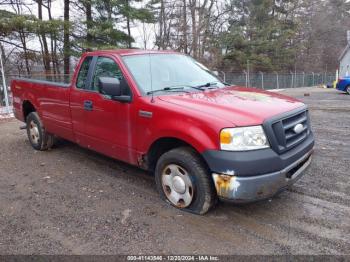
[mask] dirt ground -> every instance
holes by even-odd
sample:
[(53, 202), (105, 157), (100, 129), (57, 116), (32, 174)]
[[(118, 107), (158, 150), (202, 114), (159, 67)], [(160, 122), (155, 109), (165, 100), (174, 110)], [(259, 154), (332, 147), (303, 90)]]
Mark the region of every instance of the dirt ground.
[[(205, 216), (197, 216), (174, 209), (159, 199), (152, 176), (136, 168), (79, 147), (69, 142), (60, 142), (53, 150), (46, 152), (35, 152), (29, 144), (24, 130), (19, 130), (21, 123), (13, 119), (0, 122), (0, 254), (269, 254), (350, 254), (350, 96), (342, 94), (336, 91), (316, 88), (306, 88), (282, 91), (306, 102), (310, 108), (313, 128), (316, 138), (315, 154), (311, 167), (302, 179), (289, 190), (270, 201), (240, 206), (221, 203)], [(303, 96), (307, 92), (311, 96)]]

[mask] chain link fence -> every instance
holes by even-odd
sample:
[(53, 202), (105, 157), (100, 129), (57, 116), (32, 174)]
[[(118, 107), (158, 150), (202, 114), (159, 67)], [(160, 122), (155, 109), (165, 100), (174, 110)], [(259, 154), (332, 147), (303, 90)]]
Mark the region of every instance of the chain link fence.
[[(266, 90), (273, 89), (281, 89), (303, 87), (308, 87), (331, 83), (335, 80), (335, 75), (328, 73), (265, 73), (261, 72), (255, 73), (249, 73), (219, 72), (219, 76), (226, 82), (230, 84), (246, 87), (253, 87)], [(69, 83), (71, 75), (56, 75), (34, 74), (30, 77), (33, 79)], [(0, 107), (4, 107), (6, 105), (5, 100), (5, 92), (1, 75), (0, 76)], [(5, 80), (8, 91), (9, 102), (11, 105), (12, 99), (11, 92), (9, 87), (12, 79), (20, 76), (18, 75), (7, 75)]]
[(335, 75), (328, 73), (265, 73), (261, 72), (255, 73), (247, 73), (219, 72), (219, 76), (227, 83), (235, 85), (248, 87), (252, 87), (269, 90), (270, 89), (281, 89), (303, 87), (308, 87), (332, 83), (335, 81)]

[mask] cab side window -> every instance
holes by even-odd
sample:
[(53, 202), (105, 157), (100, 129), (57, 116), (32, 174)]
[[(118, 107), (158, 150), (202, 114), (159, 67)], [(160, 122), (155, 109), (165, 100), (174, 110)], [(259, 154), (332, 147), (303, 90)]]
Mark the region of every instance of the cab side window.
[(85, 58), (81, 65), (80, 70), (78, 74), (76, 85), (77, 88), (82, 89), (87, 89), (87, 85), (86, 87), (87, 82), (87, 78), (90, 65), (92, 61), (92, 57), (91, 56)]
[(110, 77), (119, 79), (123, 95), (130, 95), (130, 91), (126, 81), (121, 71), (121, 70), (117, 64), (113, 59), (106, 57), (98, 57), (97, 60), (94, 74), (92, 82), (92, 90), (99, 91), (98, 80), (99, 82), (99, 77)]

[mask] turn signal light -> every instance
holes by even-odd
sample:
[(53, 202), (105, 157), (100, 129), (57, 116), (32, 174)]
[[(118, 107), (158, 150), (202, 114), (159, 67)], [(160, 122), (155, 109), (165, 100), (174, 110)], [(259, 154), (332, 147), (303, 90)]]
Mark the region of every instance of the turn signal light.
[(221, 144), (230, 144), (232, 141), (232, 136), (230, 132), (226, 131), (222, 131), (220, 134), (220, 140)]

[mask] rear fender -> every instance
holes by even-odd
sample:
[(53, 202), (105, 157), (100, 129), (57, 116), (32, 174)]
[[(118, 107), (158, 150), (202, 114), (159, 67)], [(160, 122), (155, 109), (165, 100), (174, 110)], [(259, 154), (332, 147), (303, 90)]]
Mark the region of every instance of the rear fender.
[(31, 103), (41, 118), (41, 116), (40, 104), (37, 98), (34, 94), (33, 92), (28, 91), (33, 89), (32, 85), (34, 84), (30, 83), (25, 84), (29, 86), (24, 86), (22, 85), (24, 84), (19, 81), (14, 80), (12, 83), (13, 99), (15, 111), (19, 111), (14, 113), (19, 116), (17, 117), (24, 121), (23, 106), (24, 102), (27, 101)]

